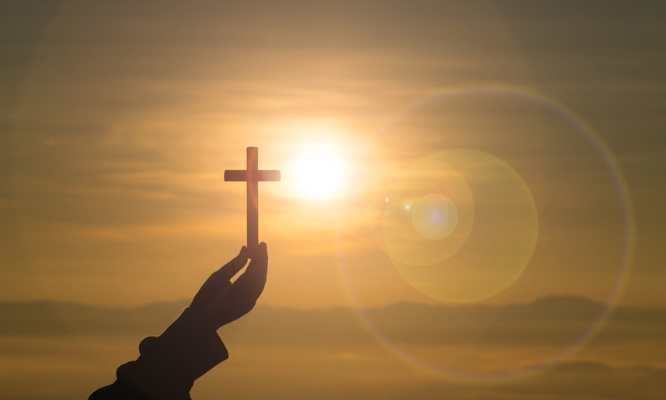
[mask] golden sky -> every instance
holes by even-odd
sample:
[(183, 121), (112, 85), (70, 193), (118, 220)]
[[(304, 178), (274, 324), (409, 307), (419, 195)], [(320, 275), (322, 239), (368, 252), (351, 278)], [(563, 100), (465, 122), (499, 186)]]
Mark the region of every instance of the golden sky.
[[(74, 1), (0, 4), (0, 130), (0, 301), (50, 300), (108, 307), (127, 307), (190, 298), (210, 272), (234, 256), (245, 240), (245, 185), (222, 180), (224, 169), (244, 169), (246, 146), (259, 147), (259, 168), (282, 170), (282, 182), (260, 182), (260, 239), (269, 243), (269, 280), (260, 305), (310, 310), (331, 307), (384, 307), (405, 301), (433, 305), (501, 305), (532, 302), (552, 295), (581, 297), (602, 303), (618, 301), (622, 306), (666, 307), (664, 258), (665, 220), (666, 32), (663, 6), (657, 2), (511, 2), (385, 1), (336, 2), (332, 1), (154, 3)], [(318, 199), (306, 186), (317, 160), (341, 174), (317, 174), (331, 186)], [(434, 206), (457, 217), (448, 234), (422, 220)]]
[[(3, 151), (2, 298), (7, 299), (52, 299), (111, 305), (130, 305), (188, 297), (208, 271), (231, 257), (244, 242), (244, 186), (222, 181), (223, 170), (244, 168), (245, 146), (260, 147), (260, 168), (283, 169), (284, 182), (260, 184), (261, 239), (271, 244), (271, 282), (263, 300), (268, 304), (302, 307), (346, 304), (340, 266), (373, 279), (355, 282), (373, 305), (404, 300), (428, 301), (398, 276), (383, 245), (382, 216), (371, 215), (376, 203), (405, 182), (424, 178), (404, 176), (412, 162), (438, 152), (465, 149), (478, 151), (476, 159), (498, 158), (525, 184), (533, 199), (539, 227), (522, 241), (537, 240), (533, 256), (522, 261), (506, 260), (509, 265), (528, 262), (523, 274), (489, 301), (524, 301), (550, 294), (573, 294), (600, 300), (610, 297), (623, 268), (623, 244), (635, 241), (637, 251), (625, 301), (636, 305), (666, 304), (659, 292), (664, 276), (658, 244), (663, 237), (660, 187), (663, 153), (662, 117), (658, 106), (664, 83), (658, 72), (663, 48), (654, 24), (645, 24), (645, 9), (625, 16), (619, 4), (598, 16), (591, 6), (536, 8), (527, 12), (512, 4), (427, 2), (417, 8), (398, 3), (332, 4), (291, 2), (281, 5), (208, 2), (196, 6), (106, 5), (67, 2), (49, 7), (25, 7), (5, 22), (6, 79)], [(296, 161), (315, 146), (333, 149), (346, 171), (335, 198), (313, 199), (299, 194)], [(511, 234), (511, 221), (500, 221), (501, 212), (473, 219), (476, 227), (464, 250), (487, 267), (482, 274), (500, 270), (501, 256), (482, 246)], [(476, 207), (498, 210), (507, 191), (480, 183), (472, 195)], [(447, 243), (427, 240), (425, 248)], [(625, 206), (623, 195), (634, 202)]]

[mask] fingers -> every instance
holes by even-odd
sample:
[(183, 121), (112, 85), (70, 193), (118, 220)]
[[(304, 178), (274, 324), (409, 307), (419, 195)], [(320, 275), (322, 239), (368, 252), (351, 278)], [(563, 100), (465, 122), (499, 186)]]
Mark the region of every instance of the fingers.
[(244, 298), (243, 303), (255, 302), (262, 292), (266, 283), (268, 259), (266, 243), (262, 242), (258, 246), (247, 269), (233, 284), (231, 291), (240, 298)]
[(261, 242), (254, 250), (250, 256), (251, 260), (250, 264), (246, 272), (247, 273), (249, 272), (251, 275), (262, 276), (265, 278), (267, 274), (268, 256), (267, 251), (267, 245), (265, 242)]
[(240, 275), (234, 282), (230, 283), (231, 278), (239, 272), (247, 263), (249, 252), (247, 248), (243, 247), (237, 257), (215, 272), (211, 276), (204, 284), (195, 297), (190, 308), (198, 315), (204, 325), (216, 329), (239, 318), (251, 310), (263, 291), (266, 281), (268, 257), (266, 244), (262, 242), (252, 251), (252, 259), (245, 272)]
[(244, 267), (248, 260), (248, 250), (244, 245), (237, 256), (213, 274), (216, 280), (218, 279), (222, 281), (228, 281), (240, 271)]

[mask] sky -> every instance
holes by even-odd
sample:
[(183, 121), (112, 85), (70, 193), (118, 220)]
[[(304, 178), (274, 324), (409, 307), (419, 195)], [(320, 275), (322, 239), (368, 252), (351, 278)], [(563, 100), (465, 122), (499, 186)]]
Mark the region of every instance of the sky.
[[(665, 8), (660, 2), (377, 1), (337, 2), (202, 1), (185, 3), (52, 1), (0, 2), (0, 301), (8, 302), (48, 301), (119, 309), (189, 299), (211, 272), (234, 256), (245, 241), (245, 186), (222, 179), (224, 170), (245, 168), (245, 147), (259, 147), (259, 168), (282, 170), (282, 181), (259, 183), (260, 240), (268, 242), (270, 261), (268, 283), (259, 306), (313, 312), (338, 307), (360, 310), (404, 303), (443, 307), (501, 307), (572, 296), (615, 308), (666, 308), (664, 254), (666, 143), (666, 47)], [(359, 323), (372, 331), (373, 323), (362, 317)], [(650, 357), (638, 361), (664, 366)]]

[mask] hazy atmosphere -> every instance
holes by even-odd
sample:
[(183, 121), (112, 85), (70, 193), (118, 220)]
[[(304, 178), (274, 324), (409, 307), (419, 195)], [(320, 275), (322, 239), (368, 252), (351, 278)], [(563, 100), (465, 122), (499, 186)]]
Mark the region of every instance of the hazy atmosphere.
[(611, 399), (659, 399), (666, 396), (666, 257), (663, 244), (666, 239), (666, 73), (666, 9), (661, 2), (576, 1), (291, 1), (99, 2), (68, 1), (0, 2), (0, 388), (0, 399), (84, 399), (97, 388), (112, 382), (118, 365), (136, 358), (142, 337), (160, 334), (188, 303), (209, 274), (236, 255), (246, 238), (245, 184), (224, 181), (224, 171), (245, 169), (246, 146), (259, 147), (259, 169), (282, 170), (282, 181), (259, 183), (259, 239), (269, 244), (269, 280), (254, 312), (219, 331), (231, 358), (195, 383), (193, 399), (445, 399)]

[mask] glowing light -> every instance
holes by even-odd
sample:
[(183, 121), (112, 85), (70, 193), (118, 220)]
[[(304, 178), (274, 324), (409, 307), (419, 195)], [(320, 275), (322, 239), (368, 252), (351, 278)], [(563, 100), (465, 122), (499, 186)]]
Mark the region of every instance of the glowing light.
[(430, 194), (419, 199), (415, 206), (412, 216), (412, 223), (417, 232), (423, 237), (427, 239), (438, 240), (448, 236), (456, 229), (458, 222), (458, 212), (454, 203), (447, 196), (440, 194)]
[[(476, 383), (511, 381), (535, 374), (566, 358), (590, 341), (603, 326), (623, 291), (631, 269), (634, 252), (635, 224), (630, 194), (620, 165), (608, 146), (590, 124), (572, 110), (556, 100), (522, 88), (494, 86), (445, 91), (411, 105), (393, 119), (384, 132), (394, 131), (410, 117), (424, 110), (431, 104), (459, 99), (488, 101), (503, 100), (524, 101), (529, 107), (538, 106), (543, 114), (560, 120), (568, 131), (556, 131), (558, 141), (567, 140), (566, 134), (573, 134), (576, 139), (584, 138), (603, 163), (613, 184), (622, 216), (614, 221), (621, 231), (622, 248), (618, 262), (616, 279), (604, 304), (598, 314), (590, 316), (581, 326), (579, 335), (562, 344), (547, 348), (541, 355), (531, 350), (522, 362), (499, 366), (495, 354), (490, 354), (486, 362), (480, 362), (481, 368), (468, 368), (450, 360), (451, 356), (427, 355), (403, 344), (408, 342), (403, 335), (398, 340), (387, 332), (391, 330), (366, 312), (368, 308), (362, 301), (361, 292), (351, 279), (345, 280), (350, 298), (356, 305), (356, 311), (361, 321), (381, 343), (398, 357), (410, 364), (448, 379)], [(512, 222), (521, 221), (523, 233), (535, 222), (529, 215), (520, 215), (520, 210), (536, 210), (526, 184), (519, 175), (499, 159), (490, 154), (462, 152), (457, 154), (449, 152), (439, 169), (450, 168), (460, 173), (463, 182), (469, 183), (470, 194), (474, 191), (474, 198), (464, 194), (466, 190), (442, 191), (435, 187), (409, 185), (419, 176), (419, 170), (411, 171), (399, 182), (401, 186), (392, 191), (391, 203), (397, 203), (402, 198), (434, 200), (429, 194), (443, 194), (452, 201), (453, 208), (445, 201), (437, 202), (437, 206), (425, 202), (424, 215), (437, 207), (457, 212), (458, 220), (450, 235), (436, 242), (427, 235), (432, 231), (422, 230), (430, 219), (409, 218), (399, 209), (386, 205), (375, 208), (385, 215), (383, 226), (378, 230), (380, 238), (393, 240), (396, 244), (379, 242), (381, 248), (404, 265), (395, 265), (406, 272), (417, 272), (423, 264), (446, 259), (444, 254), (432, 253), (431, 257), (418, 260), (407, 258), (410, 248), (406, 246), (404, 251), (397, 246), (400, 238), (425, 255), (425, 250), (416, 246), (422, 243), (447, 245), (470, 220), (475, 221), (475, 230), (495, 239), (464, 243), (475, 248), (465, 256), (465, 248), (459, 254), (473, 263), (472, 254), (490, 254), (491, 247), (503, 248), (506, 235), (516, 237), (516, 232), (497, 232), (487, 223), (503, 226), (501, 219)], [(504, 191), (475, 178), (479, 166), (487, 172), (480, 175), (500, 181), (505, 188), (508, 178), (513, 196), (508, 197)], [(479, 224), (469, 214), (479, 207), (483, 216)], [(341, 267), (346, 274), (350, 274), (346, 259), (341, 257)], [(508, 261), (512, 264), (517, 260), (500, 253), (506, 266)], [(512, 216), (501, 216), (507, 206), (512, 206)], [(522, 255), (524, 261), (529, 254), (524, 251), (512, 251), (512, 255)], [(430, 277), (409, 283), (426, 283), (434, 280)], [(560, 154), (554, 154), (559, 159), (568, 160)], [(487, 365), (498, 365), (494, 369), (486, 369)], [(395, 232), (387, 236), (387, 227)], [(493, 254), (494, 264), (498, 259), (497, 254)], [(500, 277), (506, 277), (506, 272), (500, 272)], [(453, 179), (445, 187), (457, 182)], [(498, 271), (490, 271), (496, 278)], [(498, 199), (504, 204), (498, 208)], [(494, 193), (503, 193), (501, 198)], [(489, 219), (486, 211), (492, 212)], [(522, 236), (528, 240), (531, 235)], [(458, 185), (461, 190), (466, 185)], [(455, 273), (450, 275), (459, 278)]]
[[(463, 303), (475, 302), (497, 294), (515, 282), (528, 265), (536, 244), (538, 225), (536, 209), (530, 190), (517, 172), (504, 161), (487, 153), (469, 149), (448, 149), (421, 158), (404, 170), (393, 186), (391, 196), (396, 199), (403, 198), (404, 212), (399, 212), (388, 204), (384, 213), (384, 242), (387, 253), (404, 279), (421, 292), (441, 301)], [(511, 232), (505, 232), (506, 221), (511, 221)], [(481, 212), (484, 218), (476, 220), (476, 212)], [(471, 236), (473, 226), (475, 235)]]
[(285, 177), (289, 182), (295, 194), (299, 197), (316, 200), (332, 199), (341, 197), (345, 194), (344, 185), (348, 170), (347, 164), (344, 160), (339, 150), (335, 146), (322, 144), (320, 145), (312, 146), (305, 149), (303, 154), (291, 165)]

